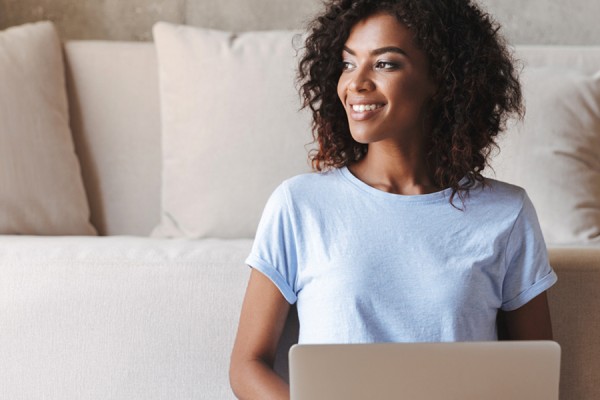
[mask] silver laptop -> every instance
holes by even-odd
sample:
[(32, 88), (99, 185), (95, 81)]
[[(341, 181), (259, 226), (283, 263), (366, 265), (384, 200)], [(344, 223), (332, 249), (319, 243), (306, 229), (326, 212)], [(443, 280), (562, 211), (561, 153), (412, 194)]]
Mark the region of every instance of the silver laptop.
[(296, 345), (291, 348), (289, 356), (291, 400), (386, 400), (390, 399), (427, 400), (558, 400), (560, 368), (560, 346), (554, 341), (499, 341), (495, 342), (415, 343), (354, 344), (330, 345)]

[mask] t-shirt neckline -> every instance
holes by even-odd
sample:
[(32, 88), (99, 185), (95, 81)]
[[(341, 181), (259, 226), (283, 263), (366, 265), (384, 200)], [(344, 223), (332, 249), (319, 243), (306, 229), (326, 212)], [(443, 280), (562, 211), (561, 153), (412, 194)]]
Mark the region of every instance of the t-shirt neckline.
[[(407, 195), (391, 193), (373, 187), (358, 179), (345, 165), (337, 170), (341, 175), (344, 178), (355, 187), (376, 197), (393, 201), (404, 202), (432, 202), (444, 200), (448, 201), (452, 192), (452, 188), (447, 188), (437, 192), (417, 195)], [(467, 180), (466, 176), (461, 179), (459, 183), (464, 184)]]

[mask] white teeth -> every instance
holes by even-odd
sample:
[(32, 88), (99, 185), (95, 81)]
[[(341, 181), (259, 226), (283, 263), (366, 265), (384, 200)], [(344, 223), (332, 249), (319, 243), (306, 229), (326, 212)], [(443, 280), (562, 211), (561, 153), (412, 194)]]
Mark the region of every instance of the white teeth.
[(368, 105), (363, 104), (359, 105), (352, 105), (352, 109), (356, 112), (372, 111), (380, 107), (379, 105), (375, 104), (370, 104)]

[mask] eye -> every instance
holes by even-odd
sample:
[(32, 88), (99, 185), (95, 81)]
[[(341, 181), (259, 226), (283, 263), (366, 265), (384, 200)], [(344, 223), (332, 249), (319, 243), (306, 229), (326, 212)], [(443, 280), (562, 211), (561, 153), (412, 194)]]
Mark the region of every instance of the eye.
[(341, 62), (342, 68), (343, 72), (344, 71), (354, 68), (354, 65), (351, 63), (347, 61), (343, 61)]
[(375, 65), (375, 69), (388, 70), (395, 70), (395, 69), (399, 68), (399, 65), (398, 64), (386, 61), (378, 61)]

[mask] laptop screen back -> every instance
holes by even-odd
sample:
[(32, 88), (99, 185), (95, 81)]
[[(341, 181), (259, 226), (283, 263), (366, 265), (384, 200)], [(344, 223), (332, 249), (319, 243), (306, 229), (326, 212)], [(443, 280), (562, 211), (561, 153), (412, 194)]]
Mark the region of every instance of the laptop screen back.
[(290, 351), (290, 387), (292, 400), (372, 400), (397, 399), (420, 400), (558, 400), (558, 393), (560, 369), (560, 345), (551, 341), (501, 341), (497, 342), (422, 343), (345, 344), (339, 345), (294, 345)]

